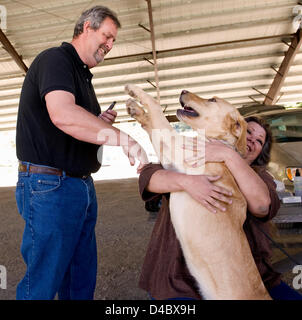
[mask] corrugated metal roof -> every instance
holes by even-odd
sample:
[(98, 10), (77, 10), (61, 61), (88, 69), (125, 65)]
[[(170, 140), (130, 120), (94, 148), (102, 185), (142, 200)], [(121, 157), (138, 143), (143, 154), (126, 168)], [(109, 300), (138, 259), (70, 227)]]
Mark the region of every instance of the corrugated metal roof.
[[(295, 30), (293, 8), (297, 5), (297, 1), (289, 0), (248, 0), (193, 0), (189, 1), (171, 0), (152, 0), (153, 16), (161, 105), (166, 108), (167, 115), (173, 115), (179, 106), (178, 97), (182, 89), (186, 89), (204, 97), (221, 96), (238, 107), (249, 104), (262, 103), (269, 88), (283, 59)], [(126, 83), (135, 83), (156, 97), (154, 73), (154, 67), (148, 60), (152, 62), (152, 49), (150, 35), (140, 24), (149, 29), (149, 22), (147, 2), (143, 0), (118, 0), (102, 1), (62, 0), (1, 0), (1, 5), (5, 6), (7, 13), (7, 26), (5, 34), (28, 66), (40, 51), (53, 46), (58, 46), (64, 41), (71, 41), (75, 22), (83, 10), (101, 4), (109, 7), (117, 13), (122, 25), (115, 44), (104, 63), (92, 69), (94, 86), (101, 107), (105, 108), (113, 101), (117, 101), (118, 121), (126, 121), (130, 119), (125, 110), (126, 95), (123, 88)], [(15, 129), (19, 97), (24, 78), (24, 74), (4, 49), (0, 47), (0, 130)], [(301, 49), (295, 59), (281, 91), (279, 103), (297, 102), (302, 100), (302, 54)]]

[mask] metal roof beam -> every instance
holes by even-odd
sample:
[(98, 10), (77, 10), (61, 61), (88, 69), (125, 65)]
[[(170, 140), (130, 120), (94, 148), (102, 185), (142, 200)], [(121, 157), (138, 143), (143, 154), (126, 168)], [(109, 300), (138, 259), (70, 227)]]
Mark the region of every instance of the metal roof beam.
[[(205, 52), (211, 52), (220, 51), (228, 49), (242, 48), (253, 47), (256, 41), (259, 45), (275, 43), (276, 44), (285, 39), (289, 42), (293, 35), (294, 34), (280, 34), (271, 36), (247, 39), (243, 39), (232, 41), (213, 43), (185, 47), (162, 50), (156, 50), (157, 58), (161, 58), (184, 55)], [(102, 65), (116, 64), (123, 63), (139, 61), (143, 58), (146, 57), (152, 58), (152, 51), (148, 52), (144, 52), (126, 55), (122, 56), (110, 57), (106, 58)], [(30, 49), (31, 54), (26, 54), (26, 48), (24, 48), (24, 52), (23, 57), (27, 59), (31, 59), (41, 52), (44, 47), (40, 47), (42, 48), (36, 49), (32, 47)], [(1, 57), (1, 61), (5, 61), (6, 56)], [(56, 45), (59, 40), (56, 40)], [(118, 43), (121, 43), (120, 39)]]
[(21, 57), (17, 52), (9, 40), (3, 32), (1, 28), (0, 29), (0, 41), (3, 45), (4, 48), (10, 55), (20, 68), (20, 69), (26, 73), (28, 69), (28, 68), (23, 61)]
[[(252, 61), (264, 59), (271, 58), (277, 59), (279, 56), (280, 62), (285, 53), (281, 52), (268, 53), (252, 55), (243, 55), (232, 57), (227, 57), (210, 59), (206, 58), (201, 58), (197, 55), (193, 58), (182, 61), (180, 59), (177, 63), (175, 62), (167, 62), (163, 63), (160, 60), (160, 71), (180, 69), (192, 67), (197, 67), (200, 71), (204, 66), (224, 64), (227, 63), (242, 62), (247, 61), (249, 64)], [(141, 62), (140, 65), (135, 65), (133, 64), (128, 67), (125, 67), (122, 72), (119, 70), (112, 71), (110, 72), (106, 72), (106, 77), (110, 77), (124, 75), (128, 75), (132, 73), (141, 73), (148, 72), (153, 69), (151, 69), (151, 65), (147, 65), (141, 66)], [(99, 74), (103, 76), (104, 72), (102, 68), (100, 68), (95, 70), (94, 75), (95, 76)]]
[(284, 83), (285, 79), (288, 74), (289, 70), (293, 63), (296, 55), (298, 52), (301, 46), (302, 42), (302, 36), (301, 38), (302, 33), (301, 29), (298, 29), (294, 36), (286, 54), (283, 60), (277, 73), (276, 74), (272, 84), (267, 94), (263, 103), (266, 105), (271, 105), (275, 104), (280, 94), (280, 91)]
[[(259, 83), (255, 86), (258, 90), (262, 89), (262, 95), (269, 87), (270, 80), (273, 76), (269, 73), (270, 69), (268, 65), (266, 67), (267, 73), (260, 75), (247, 75), (243, 77), (236, 76), (236, 73), (246, 71), (246, 67), (241, 69), (233, 70), (235, 75), (229, 78), (217, 80), (195, 81), (191, 82), (190, 79), (194, 75), (182, 75), (181, 79), (185, 81), (181, 84), (177, 83), (172, 85), (162, 84), (161, 91), (176, 90), (180, 89), (185, 85), (186, 89), (193, 90), (197, 87), (201, 87), (205, 86), (210, 87), (216, 87), (219, 85), (225, 85), (232, 84), (233, 91), (244, 82), (248, 90), (250, 81), (257, 81), (262, 80), (267, 83)], [(102, 97), (102, 100), (107, 97), (111, 97), (113, 95), (119, 95), (124, 93), (123, 88), (125, 84), (125, 80), (117, 81), (112, 80), (111, 82), (95, 84), (94, 87), (98, 96)], [(287, 80), (291, 80), (286, 85), (287, 87), (294, 86), (298, 86), (302, 83), (294, 78), (298, 77), (301, 78), (302, 72), (292, 72), (288, 74)], [(5, 95), (0, 95), (0, 102), (4, 100), (17, 99), (20, 94), (13, 92)], [(20, 85), (17, 86), (13, 85), (11, 86), (0, 86), (0, 90), (19, 89), (20, 91)], [(162, 78), (163, 82), (180, 79), (175, 75), (170, 76), (166, 76)], [(143, 78), (130, 81), (138, 85), (143, 85), (147, 80), (147, 78)], [(151, 93), (155, 90), (152, 88), (144, 88), (145, 91)], [(108, 93), (107, 88), (113, 89), (115, 86), (116, 90)], [(98, 89), (104, 89), (107, 90), (99, 94)], [(207, 93), (212, 93), (211, 90), (207, 89)], [(10, 106), (6, 105), (4, 106), (7, 108)], [(213, 90), (214, 93), (217, 89)], [(220, 72), (215, 74), (221, 74)]]
[[(280, 34), (276, 35), (263, 37), (242, 39), (223, 42), (219, 42), (192, 46), (161, 50), (156, 51), (158, 59), (163, 58), (194, 54), (199, 53), (222, 51), (229, 49), (230, 50), (239, 48), (243, 48), (243, 49), (255, 46), (255, 42), (259, 42), (259, 45), (264, 45), (277, 44), (279, 40), (284, 38), (291, 39), (293, 36), (293, 34)], [(120, 64), (122, 60), (125, 63), (138, 61), (142, 58), (149, 55), (151, 56), (152, 52), (144, 52), (140, 53), (122, 56), (110, 57), (105, 59), (102, 65)]]
[[(10, 121), (6, 122), (0, 123), (0, 131), (4, 131), (15, 130), (16, 126), (16, 121)], [(168, 114), (171, 113), (175, 113), (175, 110), (179, 108), (179, 107), (172, 105), (169, 106), (173, 108), (173, 110), (171, 109), (166, 112), (166, 118), (167, 118), (169, 122), (175, 122), (179, 121), (174, 114)], [(125, 114), (117, 117), (117, 121), (115, 121), (115, 124), (119, 123), (130, 122), (134, 122), (137, 120), (133, 120), (130, 116)], [(243, 106), (244, 105), (248, 105), (252, 103), (246, 102), (238, 102), (232, 101), (232, 103), (235, 107), (239, 108)], [(297, 96), (292, 97), (294, 98), (288, 98), (287, 97), (286, 102), (296, 102), (297, 100)], [(240, 97), (235, 97), (237, 98), (233, 98), (233, 100), (240, 99), (242, 98)], [(228, 101), (232, 100), (232, 98), (228, 98)]]
[[(262, 104), (260, 101), (262, 94), (252, 95), (250, 93), (251, 89), (248, 87), (238, 87), (234, 88), (206, 91), (201, 88), (197, 88), (193, 92), (200, 96), (205, 96), (210, 97), (214, 95), (224, 98), (228, 101), (232, 99), (244, 99), (247, 103), (251, 102), (246, 98), (252, 99), (254, 103), (258, 104)], [(179, 97), (180, 89), (179, 93), (171, 92), (166, 92), (162, 91), (161, 97), (162, 101), (169, 100), (169, 103), (162, 103), (163, 106), (166, 105), (166, 111), (168, 112), (175, 111), (176, 108), (179, 108), (179, 103), (177, 102)], [(17, 105), (12, 105), (10, 108), (6, 105), (0, 107), (0, 123), (8, 121), (1, 118), (3, 117), (17, 117)], [(122, 92), (117, 92), (115, 98), (117, 102), (118, 106), (117, 105), (118, 117), (116, 118), (124, 117), (123, 113), (126, 113), (126, 109), (119, 106), (124, 104), (125, 99), (126, 101), (125, 93), (121, 91)], [(293, 88), (289, 85), (284, 93), (285, 93), (289, 96), (299, 96), (301, 92), (301, 88)], [(105, 107), (108, 106), (108, 98), (101, 95), (102, 100), (101, 107)], [(268, 86), (262, 85), (261, 88), (265, 89)], [(150, 90), (145, 90), (146, 92), (150, 92)], [(283, 98), (281, 95), (279, 99)]]
[[(170, 80), (183, 79), (184, 81), (188, 81), (190, 79), (197, 77), (214, 76), (225, 75), (235, 73), (237, 74), (241, 72), (266, 70), (272, 74), (273, 72), (269, 64), (262, 63), (258, 65), (250, 65), (238, 67), (231, 67), (223, 69), (208, 70), (206, 71), (196, 69), (196, 71), (189, 73), (180, 72), (177, 76), (172, 74), (161, 77), (161, 81), (166, 81)], [(106, 77), (107, 73), (102, 79), (103, 81), (98, 84), (96, 83), (94, 86), (95, 88), (100, 87), (109, 87), (121, 85), (125, 85), (127, 81), (125, 76), (123, 80), (112, 80), (113, 75), (109, 77)], [(137, 84), (144, 83), (144, 76), (139, 79), (131, 80), (131, 82)], [(248, 78), (247, 74), (240, 76), (243, 78)], [(111, 78), (106, 83), (104, 80), (109, 78)], [(182, 82), (186, 84), (187, 82)], [(148, 71), (143, 71), (146, 72)]]
[(157, 99), (158, 103), (160, 103), (160, 97), (159, 82), (158, 71), (157, 60), (157, 56), (155, 42), (154, 26), (153, 22), (152, 7), (151, 0), (146, 0), (148, 7), (149, 23), (151, 36), (152, 48), (153, 61), (154, 65), (155, 83), (156, 83)]

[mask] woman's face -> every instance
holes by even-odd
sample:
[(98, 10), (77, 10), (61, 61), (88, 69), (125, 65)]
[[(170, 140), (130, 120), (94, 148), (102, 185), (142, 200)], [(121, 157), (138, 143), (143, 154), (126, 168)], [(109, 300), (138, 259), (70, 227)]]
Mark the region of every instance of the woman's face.
[(261, 152), (265, 142), (266, 138), (266, 134), (265, 129), (261, 127), (258, 123), (252, 121), (247, 123), (247, 152), (245, 158), (249, 165), (258, 157)]

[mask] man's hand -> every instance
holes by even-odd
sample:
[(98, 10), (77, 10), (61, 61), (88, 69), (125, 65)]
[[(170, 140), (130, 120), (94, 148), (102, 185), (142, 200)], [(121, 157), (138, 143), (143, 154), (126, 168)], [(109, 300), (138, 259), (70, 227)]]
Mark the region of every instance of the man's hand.
[(127, 145), (123, 145), (123, 150), (125, 154), (129, 159), (130, 164), (132, 167), (135, 163), (135, 158), (139, 160), (141, 162), (140, 163), (137, 169), (137, 173), (140, 173), (144, 165), (145, 165), (149, 162), (148, 159), (147, 155), (143, 148), (141, 147), (139, 143), (132, 139), (129, 139), (129, 143)]
[(113, 124), (117, 115), (117, 112), (113, 110), (107, 110), (105, 111), (98, 116), (101, 119), (106, 122), (110, 124)]

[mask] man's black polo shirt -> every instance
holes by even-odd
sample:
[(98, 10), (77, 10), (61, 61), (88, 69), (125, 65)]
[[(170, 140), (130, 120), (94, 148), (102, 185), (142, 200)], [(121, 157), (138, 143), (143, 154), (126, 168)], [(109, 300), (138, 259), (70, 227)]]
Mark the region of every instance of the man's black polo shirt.
[(44, 51), (37, 56), (31, 65), (27, 73), (24, 81), (20, 99), (17, 124), (16, 142), (17, 156), (19, 160), (30, 162), (37, 164), (49, 166), (61, 169), (73, 174), (85, 175), (97, 171), (100, 167), (97, 157), (97, 153), (99, 146), (93, 144), (80, 141), (66, 134), (55, 126), (50, 119), (45, 102), (45, 95), (50, 92), (56, 90), (64, 90), (72, 93), (75, 97), (76, 104), (84, 108), (88, 111), (95, 115), (99, 115), (101, 111), (93, 88), (91, 83), (92, 75), (88, 68), (80, 58), (75, 49), (70, 43), (63, 42), (60, 47), (51, 48)]

